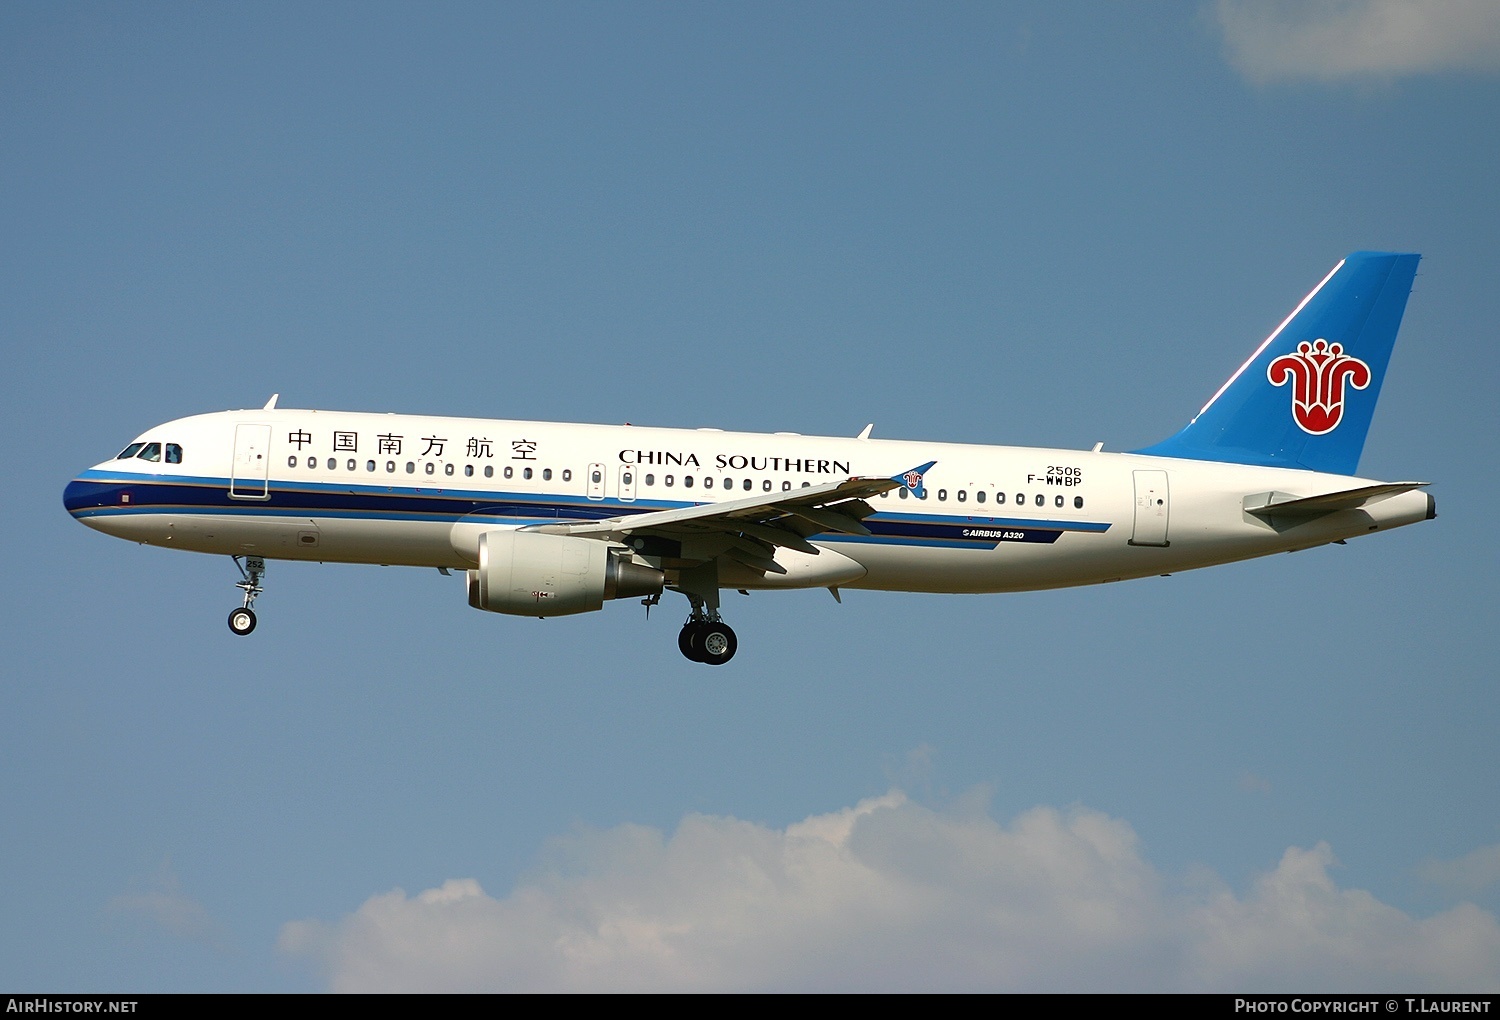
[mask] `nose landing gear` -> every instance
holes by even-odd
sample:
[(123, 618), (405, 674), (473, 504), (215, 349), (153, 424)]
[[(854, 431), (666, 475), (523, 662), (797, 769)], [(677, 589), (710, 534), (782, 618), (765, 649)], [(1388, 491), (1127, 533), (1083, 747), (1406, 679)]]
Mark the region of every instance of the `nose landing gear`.
[(230, 613), (228, 619), (228, 626), (232, 633), (241, 636), (249, 635), (256, 628), (257, 618), (252, 608), (254, 601), (263, 591), (261, 584), (265, 574), (265, 563), (263, 558), (254, 556), (244, 558), (243, 565), (239, 556), (232, 558), (244, 579), (235, 585), (244, 592), (244, 604)]

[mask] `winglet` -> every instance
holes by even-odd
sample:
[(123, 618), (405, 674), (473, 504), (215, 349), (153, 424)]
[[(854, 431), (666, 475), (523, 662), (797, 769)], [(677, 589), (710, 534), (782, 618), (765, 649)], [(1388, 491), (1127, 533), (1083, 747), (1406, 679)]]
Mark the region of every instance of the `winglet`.
[(936, 461), (930, 461), (922, 465), (890, 477), (911, 491), (916, 498), (921, 499), (927, 498), (923, 480), (924, 474), (935, 465)]

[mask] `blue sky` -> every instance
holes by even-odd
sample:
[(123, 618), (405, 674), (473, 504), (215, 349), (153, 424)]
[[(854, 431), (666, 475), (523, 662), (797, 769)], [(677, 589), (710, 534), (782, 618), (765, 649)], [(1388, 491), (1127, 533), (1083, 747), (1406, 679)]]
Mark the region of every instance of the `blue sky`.
[[(0, 988), (143, 991), (447, 988), (1489, 990), (1500, 988), (1500, 837), (1495, 573), (1496, 435), (1500, 16), (1480, 1), (1229, 2), (1152, 8), (1097, 4), (9, 5), (0, 10), (0, 217), (6, 430), (12, 450), (0, 615), (8, 677), (0, 692)], [(237, 600), (230, 561), (132, 546), (78, 527), (59, 503), (65, 481), (155, 422), (282, 396), (283, 405), (855, 435), (1084, 448), (1134, 449), (1174, 432), (1340, 256), (1371, 247), (1425, 255), (1360, 473), (1432, 481), (1439, 519), (1364, 542), (1126, 585), (1012, 596), (758, 594), (726, 603), (742, 645), (732, 666), (705, 671), (677, 654), (678, 604), (542, 622), (472, 612), (459, 582), (432, 571), (272, 563), (255, 636), (235, 639), (222, 620)]]

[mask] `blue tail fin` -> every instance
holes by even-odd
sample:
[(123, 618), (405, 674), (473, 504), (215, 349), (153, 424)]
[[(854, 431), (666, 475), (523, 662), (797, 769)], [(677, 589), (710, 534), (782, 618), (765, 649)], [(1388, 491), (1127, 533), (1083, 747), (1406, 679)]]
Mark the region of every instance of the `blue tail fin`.
[(1346, 475), (1355, 473), (1420, 258), (1417, 254), (1356, 252), (1340, 262), (1181, 431), (1158, 444), (1135, 452), (1151, 455), (1300, 468)]

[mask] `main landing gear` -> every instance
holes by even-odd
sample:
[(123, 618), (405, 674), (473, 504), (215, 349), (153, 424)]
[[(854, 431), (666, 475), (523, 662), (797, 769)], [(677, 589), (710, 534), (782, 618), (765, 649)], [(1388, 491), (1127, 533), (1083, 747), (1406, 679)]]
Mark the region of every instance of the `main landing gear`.
[(695, 609), (679, 633), (678, 642), (680, 651), (689, 660), (715, 665), (727, 663), (734, 655), (737, 649), (737, 639), (734, 631), (719, 619), (716, 611), (711, 618)]
[(241, 636), (250, 634), (256, 628), (257, 618), (252, 608), (254, 601), (263, 591), (261, 584), (265, 574), (265, 563), (263, 558), (255, 556), (245, 557), (243, 565), (239, 556), (232, 557), (244, 580), (235, 584), (244, 592), (244, 604), (230, 613), (228, 619), (229, 629), (235, 634)]
[(720, 592), (716, 565), (713, 561), (681, 571), (675, 587), (690, 600), (691, 611), (678, 637), (679, 649), (688, 660), (721, 666), (733, 657), (737, 649), (737, 639), (733, 630), (721, 620), (719, 609)]

